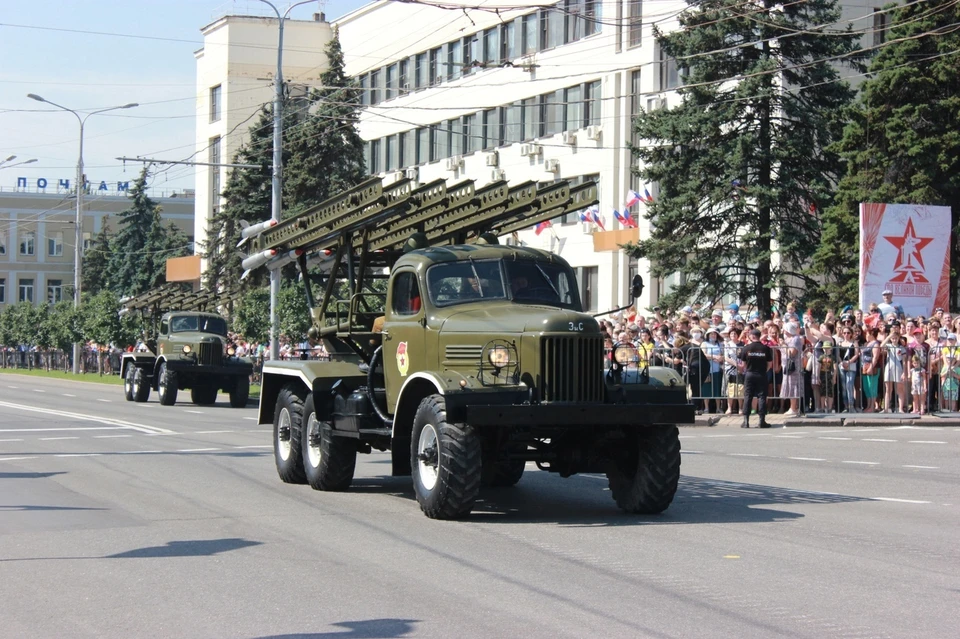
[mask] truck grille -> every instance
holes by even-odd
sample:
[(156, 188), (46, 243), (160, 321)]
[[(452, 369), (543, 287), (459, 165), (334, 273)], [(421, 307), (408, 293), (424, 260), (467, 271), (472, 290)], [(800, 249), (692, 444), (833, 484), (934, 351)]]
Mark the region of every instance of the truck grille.
[(198, 364), (204, 366), (220, 366), (222, 362), (223, 350), (222, 344), (218, 341), (214, 342), (200, 342), (199, 347)]
[(601, 337), (564, 336), (542, 338), (540, 355), (541, 361), (540, 378), (538, 382), (541, 400), (545, 402), (600, 402), (604, 401), (603, 372), (603, 342)]

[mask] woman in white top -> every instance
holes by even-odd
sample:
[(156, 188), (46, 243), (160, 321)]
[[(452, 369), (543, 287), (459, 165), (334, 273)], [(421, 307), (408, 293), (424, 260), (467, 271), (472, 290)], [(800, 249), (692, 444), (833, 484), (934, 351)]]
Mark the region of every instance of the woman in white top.
[(907, 380), (905, 362), (907, 355), (907, 350), (900, 332), (900, 321), (894, 321), (889, 324), (888, 333), (881, 343), (881, 349), (885, 355), (884, 374), (885, 397), (883, 413), (893, 412), (893, 396), (895, 391), (898, 399), (899, 412), (906, 412), (906, 384)]

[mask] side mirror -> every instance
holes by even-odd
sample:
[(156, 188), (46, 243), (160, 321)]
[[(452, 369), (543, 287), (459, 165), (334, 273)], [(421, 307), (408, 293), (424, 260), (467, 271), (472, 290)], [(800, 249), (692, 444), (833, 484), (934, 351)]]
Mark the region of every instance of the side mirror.
[(636, 299), (641, 296), (644, 288), (644, 284), (642, 276), (636, 274), (633, 279), (631, 289), (631, 294), (633, 299)]

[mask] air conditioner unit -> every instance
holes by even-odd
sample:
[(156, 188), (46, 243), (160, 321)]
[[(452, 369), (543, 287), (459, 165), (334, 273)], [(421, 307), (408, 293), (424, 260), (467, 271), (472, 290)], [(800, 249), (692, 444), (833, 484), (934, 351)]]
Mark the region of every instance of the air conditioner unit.
[(417, 167), (406, 168), (405, 175), (406, 179), (413, 181), (417, 181), (419, 178), (419, 168)]
[(540, 145), (536, 144), (522, 144), (520, 150), (521, 156), (530, 157), (535, 157), (539, 155), (541, 151)]
[(577, 141), (577, 135), (572, 131), (565, 131), (562, 135), (562, 139), (564, 144), (575, 145)]
[(393, 172), (390, 176), (392, 182), (397, 182), (401, 180), (405, 179), (406, 176), (403, 170)]
[(647, 100), (647, 111), (649, 112), (661, 109), (666, 106), (666, 99), (662, 97), (654, 97)]
[(498, 152), (494, 151), (487, 154), (485, 160), (486, 166), (491, 167), (497, 167), (499, 164), (499, 157)]
[(445, 169), (449, 171), (454, 171), (463, 167), (463, 160), (462, 156), (452, 156), (454, 157), (447, 158), (445, 162)]
[(496, 168), (491, 171), (491, 180), (495, 182), (505, 180), (506, 176), (505, 171), (502, 169)]
[(544, 162), (544, 169), (549, 172), (555, 173), (559, 172), (560, 168), (560, 164), (558, 159), (549, 159)]
[(586, 128), (586, 136), (589, 140), (596, 141), (600, 140), (602, 132), (601, 126), (597, 125), (593, 125)]

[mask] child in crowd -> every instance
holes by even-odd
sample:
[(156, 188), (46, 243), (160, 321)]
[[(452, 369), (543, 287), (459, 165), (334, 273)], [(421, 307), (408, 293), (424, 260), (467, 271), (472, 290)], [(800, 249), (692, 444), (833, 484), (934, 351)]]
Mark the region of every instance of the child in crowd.
[(920, 355), (915, 353), (911, 359), (911, 388), (913, 407), (912, 413), (917, 414), (925, 414), (924, 399), (926, 395), (926, 367)]

